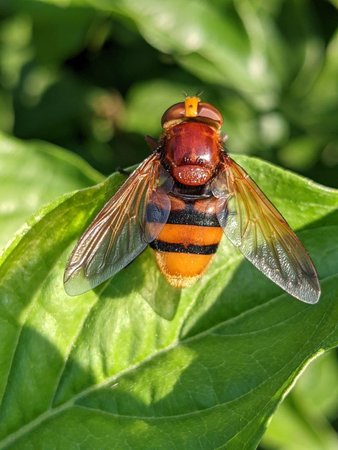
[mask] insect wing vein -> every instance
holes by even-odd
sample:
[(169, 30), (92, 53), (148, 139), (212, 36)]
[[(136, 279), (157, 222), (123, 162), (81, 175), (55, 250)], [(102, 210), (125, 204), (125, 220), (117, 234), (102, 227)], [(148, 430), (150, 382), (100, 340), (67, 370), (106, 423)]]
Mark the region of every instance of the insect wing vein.
[(95, 287), (112, 276), (128, 264), (145, 249), (149, 241), (155, 239), (157, 235), (165, 224), (166, 216), (149, 231), (147, 225), (146, 211), (148, 203), (158, 189), (164, 210), (170, 210), (170, 202), (166, 193), (157, 186), (162, 169), (158, 153), (153, 153), (134, 171), (112, 198), (108, 201), (82, 236), (74, 250), (68, 262), (64, 277), (64, 283), (67, 293), (71, 295), (77, 295)]
[[(269, 278), (293, 296), (307, 303), (316, 303), (320, 295), (320, 287), (316, 271), (310, 258), (303, 246), (285, 220), (245, 171), (227, 155), (224, 155), (221, 169), (215, 182), (215, 196), (219, 197), (220, 206), (218, 213), (219, 221), (226, 235), (233, 244), (238, 247), (247, 259)], [(222, 208), (228, 208), (227, 214), (222, 213)], [(223, 198), (220, 192), (223, 184)]]

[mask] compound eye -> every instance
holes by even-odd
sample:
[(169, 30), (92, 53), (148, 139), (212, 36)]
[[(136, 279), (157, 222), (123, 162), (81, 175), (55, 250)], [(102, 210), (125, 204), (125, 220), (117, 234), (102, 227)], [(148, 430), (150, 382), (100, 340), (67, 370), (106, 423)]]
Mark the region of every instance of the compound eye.
[(186, 119), (191, 120), (204, 121), (218, 128), (222, 125), (223, 121), (221, 113), (214, 107), (208, 103), (201, 103), (199, 98), (196, 95), (191, 97), (186, 97), (184, 102), (177, 103), (172, 106), (166, 110), (162, 117), (161, 122), (162, 127), (165, 127), (167, 123), (174, 121), (178, 121)]
[(221, 113), (214, 107), (211, 104), (207, 103), (199, 103), (198, 110), (198, 116), (201, 117), (208, 119), (213, 122), (215, 122), (220, 126), (222, 125), (223, 121), (223, 119)]
[(179, 103), (175, 104), (166, 110), (163, 115), (161, 120), (161, 124), (162, 126), (167, 122), (174, 120), (181, 119), (185, 117), (185, 105), (184, 101)]

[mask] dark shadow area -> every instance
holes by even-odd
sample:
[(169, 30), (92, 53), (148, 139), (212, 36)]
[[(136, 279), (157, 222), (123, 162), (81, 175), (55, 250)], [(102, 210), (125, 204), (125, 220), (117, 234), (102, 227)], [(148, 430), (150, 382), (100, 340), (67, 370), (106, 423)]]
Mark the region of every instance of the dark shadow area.
[[(51, 410), (51, 419), (53, 415), (54, 401), (60, 387), (60, 382), (65, 372), (64, 360), (57, 348), (44, 337), (28, 326), (24, 326), (20, 332), (20, 324), (17, 325), (20, 337), (16, 346), (13, 359), (9, 364), (8, 380), (5, 389), (0, 408), (0, 448), (16, 448), (16, 438), (29, 442), (29, 434), (24, 433), (20, 436), (22, 427), (28, 428), (37, 421), (36, 425), (32, 426), (32, 430), (39, 425), (39, 417)], [(77, 380), (78, 386), (73, 385), (74, 390), (71, 395), (76, 394), (76, 389), (85, 388), (95, 383), (95, 379), (89, 371), (84, 371), (78, 364), (70, 359), (72, 365), (78, 376)], [(12, 445), (2, 446), (10, 437), (13, 433)], [(41, 448), (48, 448), (52, 443), (47, 439)], [(6, 373), (4, 361), (2, 367), (2, 375)], [(44, 419), (40, 423), (43, 428)]]

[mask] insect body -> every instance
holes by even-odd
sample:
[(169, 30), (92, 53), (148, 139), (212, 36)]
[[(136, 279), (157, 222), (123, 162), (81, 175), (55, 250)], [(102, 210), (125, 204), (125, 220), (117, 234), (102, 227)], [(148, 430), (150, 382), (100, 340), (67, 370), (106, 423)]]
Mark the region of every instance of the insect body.
[[(217, 200), (211, 196), (202, 198), (197, 194), (197, 199), (190, 195), (183, 194), (184, 190), (176, 186), (175, 194), (169, 194), (171, 206), (171, 211), (166, 223), (155, 240), (149, 244), (154, 249), (157, 262), (161, 270), (171, 284), (177, 287), (185, 287), (194, 283), (205, 270), (216, 251), (223, 233), (216, 215)], [(199, 192), (196, 190), (191, 190), (191, 192)]]
[(158, 143), (154, 144), (153, 153), (133, 172), (125, 183), (107, 203), (83, 235), (72, 253), (65, 272), (64, 282), (66, 291), (71, 295), (76, 295), (97, 286), (127, 265), (149, 244), (154, 251), (158, 266), (171, 285), (180, 288), (193, 284), (205, 270), (215, 253), (224, 231), (231, 242), (262, 272), (291, 295), (307, 303), (316, 303), (320, 295), (320, 288), (316, 271), (310, 258), (299, 240), (282, 217), (244, 170), (225, 153), (220, 129), (223, 121), (220, 112), (210, 104), (201, 102), (198, 97), (187, 97), (185, 101), (171, 106), (162, 117), (163, 133)]

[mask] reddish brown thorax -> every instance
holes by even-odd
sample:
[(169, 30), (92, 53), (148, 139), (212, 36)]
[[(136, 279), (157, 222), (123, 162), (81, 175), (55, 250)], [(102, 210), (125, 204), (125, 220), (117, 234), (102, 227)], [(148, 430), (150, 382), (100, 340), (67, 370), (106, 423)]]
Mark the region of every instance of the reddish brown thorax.
[(207, 103), (202, 103), (198, 97), (187, 97), (185, 101), (174, 105), (165, 112), (162, 118), (162, 124), (164, 129), (163, 144), (164, 149), (163, 156), (163, 162), (169, 169), (174, 179), (180, 183), (189, 186), (200, 186), (205, 184), (215, 175), (217, 167), (220, 161), (221, 144), (220, 133), (220, 128), (223, 121), (220, 112), (215, 108)]

